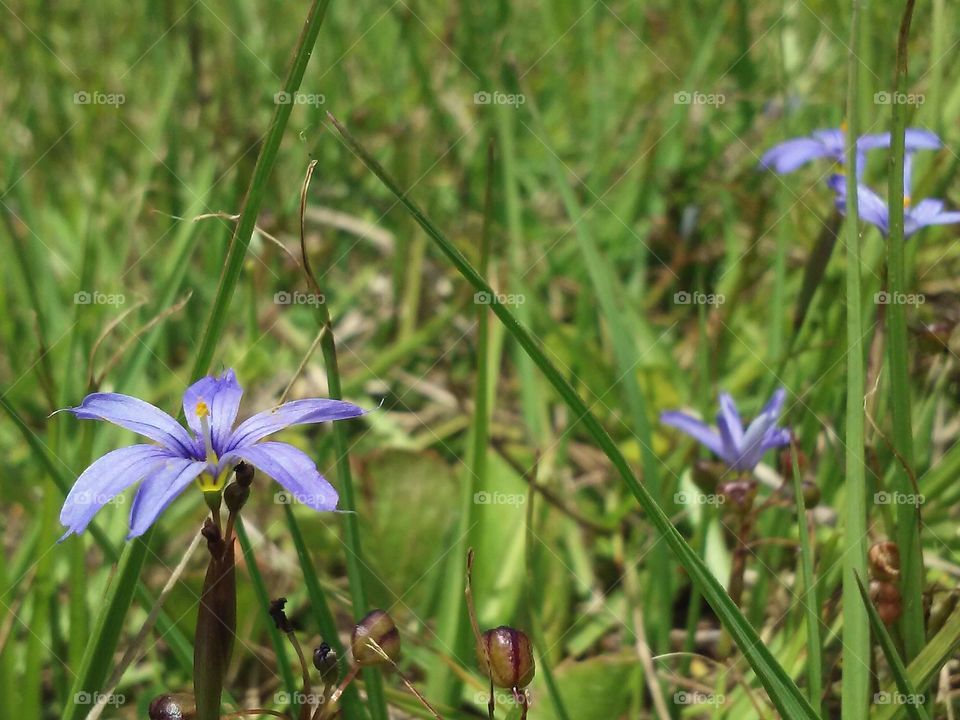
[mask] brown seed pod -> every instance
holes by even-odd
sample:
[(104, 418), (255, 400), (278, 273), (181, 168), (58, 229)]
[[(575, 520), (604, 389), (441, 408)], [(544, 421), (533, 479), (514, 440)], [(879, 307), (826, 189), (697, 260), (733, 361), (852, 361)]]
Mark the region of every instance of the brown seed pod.
[(715, 492), (719, 479), (723, 477), (727, 471), (726, 466), (720, 462), (705, 460), (699, 460), (694, 463), (692, 473), (692, 479), (694, 483), (699, 489), (705, 493), (711, 493)]
[(821, 497), (821, 492), (819, 486), (812, 481), (804, 480), (802, 483), (802, 492), (804, 499), (804, 504), (807, 509), (811, 509), (815, 507), (819, 504)]
[(320, 674), (321, 680), (326, 684), (336, 683), (339, 678), (339, 670), (337, 654), (325, 641), (313, 651), (313, 664)]
[(894, 583), (899, 580), (900, 572), (900, 553), (897, 545), (891, 541), (880, 541), (871, 546), (868, 553), (868, 559), (871, 576), (877, 580)]
[(150, 720), (192, 720), (196, 715), (196, 708), (193, 696), (187, 693), (167, 693), (159, 696), (152, 701), (148, 709), (148, 716)]
[(373, 666), (381, 664), (395, 663), (399, 660), (401, 648), (400, 643), (400, 634), (391, 616), (385, 611), (378, 609), (372, 611), (361, 620), (354, 628), (351, 638), (351, 648), (355, 662), (362, 666)]
[(874, 603), (880, 617), (885, 625), (891, 625), (899, 619), (902, 611), (901, 595), (897, 586), (891, 582), (872, 581), (870, 587), (870, 596)]
[[(778, 458), (780, 475), (787, 481), (791, 480), (793, 476), (793, 466), (792, 451), (790, 447), (785, 447), (780, 453)], [(797, 451), (797, 463), (802, 478), (806, 472), (809, 464), (806, 454), (798, 448)]]
[[(495, 685), (502, 688), (525, 688), (535, 676), (535, 662), (531, 643), (527, 635), (523, 632), (507, 626), (501, 626), (482, 633), (481, 640), (483, 645), (477, 647), (476, 652), (481, 671), (492, 678)], [(487, 663), (487, 655), (490, 660), (489, 667)]]

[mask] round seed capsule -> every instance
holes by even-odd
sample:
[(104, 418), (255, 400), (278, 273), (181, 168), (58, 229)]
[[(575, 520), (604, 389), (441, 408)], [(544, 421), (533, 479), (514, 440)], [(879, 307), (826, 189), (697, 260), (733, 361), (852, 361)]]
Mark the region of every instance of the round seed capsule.
[(328, 684), (337, 682), (339, 674), (339, 670), (336, 652), (326, 643), (324, 642), (314, 650), (313, 657), (313, 663), (315, 667), (319, 672), (322, 681)]
[(382, 610), (378, 609), (372, 611), (361, 620), (354, 628), (351, 638), (351, 648), (355, 662), (362, 666), (371, 666), (398, 661), (400, 656), (400, 637), (398, 629), (389, 614)]
[[(501, 626), (497, 628), (485, 631), (481, 636), (482, 645), (478, 645), (476, 649), (479, 667), (484, 674), (490, 676), (496, 686), (503, 688), (523, 688), (530, 683), (535, 674), (535, 663), (531, 643), (527, 635), (523, 632), (507, 626)], [(488, 656), (490, 661), (488, 667), (487, 660)]]
[(148, 716), (150, 720), (194, 720), (196, 713), (196, 708), (193, 696), (186, 693), (178, 693), (174, 694), (164, 694), (159, 696), (152, 701), (148, 709)]

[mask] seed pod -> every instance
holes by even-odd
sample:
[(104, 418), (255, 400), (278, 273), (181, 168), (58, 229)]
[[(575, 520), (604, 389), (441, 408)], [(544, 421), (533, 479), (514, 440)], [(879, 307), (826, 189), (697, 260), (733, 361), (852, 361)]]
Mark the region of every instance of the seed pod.
[(889, 582), (872, 581), (870, 587), (870, 596), (874, 603), (878, 613), (884, 624), (889, 626), (898, 620), (902, 612), (901, 595), (897, 585)]
[[(531, 643), (527, 635), (523, 632), (507, 626), (501, 626), (484, 632), (481, 637), (482, 646), (478, 645), (476, 652), (481, 671), (492, 678), (495, 685), (502, 688), (523, 688), (530, 683), (535, 674), (535, 663)], [(489, 655), (489, 667), (486, 661)]]
[(193, 696), (186, 693), (160, 695), (151, 702), (148, 711), (149, 720), (193, 720), (196, 716), (196, 709)]
[(400, 637), (399, 632), (393, 620), (388, 613), (379, 609), (372, 611), (361, 620), (354, 628), (351, 639), (351, 648), (355, 662), (362, 666), (373, 666), (391, 662), (396, 663), (400, 656)]
[(238, 482), (233, 482), (224, 489), (224, 502), (228, 509), (232, 513), (237, 513), (245, 504), (250, 494), (250, 487), (247, 485), (242, 485)]
[(336, 651), (332, 650), (328, 644), (324, 642), (314, 650), (313, 657), (313, 663), (316, 669), (319, 671), (322, 682), (326, 684), (333, 684), (337, 682), (339, 678), (339, 669)]
[(251, 465), (245, 462), (240, 462), (234, 469), (236, 482), (239, 486), (249, 488), (252, 484), (255, 473), (255, 468)]
[(871, 546), (868, 553), (870, 572), (873, 578), (880, 581), (895, 583), (899, 580), (900, 572), (900, 553), (897, 545), (891, 541), (880, 541)]
[(712, 493), (715, 491), (720, 478), (726, 473), (726, 466), (719, 462), (704, 460), (699, 460), (694, 463), (692, 473), (692, 480), (697, 487), (705, 493)]
[(804, 500), (804, 504), (807, 509), (811, 509), (815, 507), (819, 504), (821, 497), (821, 492), (819, 486), (815, 483), (805, 479), (802, 483), (802, 492)]
[[(778, 460), (779, 462), (779, 470), (781, 475), (785, 480), (790, 481), (793, 476), (793, 454), (790, 447), (786, 447), (780, 452)], [(797, 463), (801, 477), (805, 474), (808, 466), (808, 459), (805, 453), (798, 448), (796, 453), (797, 455)]]

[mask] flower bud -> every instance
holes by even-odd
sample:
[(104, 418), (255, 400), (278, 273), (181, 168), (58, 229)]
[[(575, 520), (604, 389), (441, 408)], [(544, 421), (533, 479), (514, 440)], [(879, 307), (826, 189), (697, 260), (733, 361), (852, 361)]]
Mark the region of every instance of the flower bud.
[(362, 666), (372, 666), (386, 663), (390, 661), (397, 662), (400, 656), (400, 637), (399, 632), (393, 620), (387, 612), (379, 609), (372, 611), (361, 620), (354, 628), (351, 639), (351, 648), (355, 662)]
[(336, 651), (332, 650), (328, 644), (324, 642), (314, 650), (313, 657), (313, 663), (316, 669), (319, 671), (322, 682), (329, 685), (337, 682), (339, 678), (339, 669)]
[[(523, 632), (507, 626), (501, 626), (484, 632), (481, 636), (482, 645), (478, 645), (476, 652), (481, 671), (492, 679), (495, 685), (502, 688), (523, 688), (531, 682), (535, 673), (535, 663), (531, 643), (527, 635)], [(489, 665), (486, 663), (489, 656)]]
[(897, 545), (891, 541), (880, 541), (871, 546), (868, 553), (869, 566), (872, 577), (880, 581), (895, 583), (899, 580), (900, 572), (900, 553)]
[(192, 720), (196, 715), (195, 703), (192, 695), (185, 693), (162, 694), (151, 702), (148, 709), (148, 716), (150, 720)]

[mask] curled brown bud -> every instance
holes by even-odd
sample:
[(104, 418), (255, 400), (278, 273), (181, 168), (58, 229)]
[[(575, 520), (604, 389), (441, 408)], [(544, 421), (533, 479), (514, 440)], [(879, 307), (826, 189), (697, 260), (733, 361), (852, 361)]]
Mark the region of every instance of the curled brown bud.
[(383, 610), (377, 609), (367, 614), (354, 628), (351, 638), (351, 648), (355, 662), (362, 666), (372, 666), (391, 662), (395, 663), (399, 660), (401, 647), (400, 642), (400, 634), (391, 616)]
[(295, 630), (284, 612), (284, 607), (287, 601), (285, 596), (277, 599), (271, 600), (269, 611), (268, 611), (276, 626), (282, 632), (287, 633), (291, 633)]
[(187, 693), (162, 694), (151, 702), (148, 709), (148, 716), (150, 720), (192, 720), (196, 715), (196, 709), (193, 696)]
[(900, 553), (897, 545), (891, 541), (880, 541), (871, 546), (868, 553), (868, 559), (871, 576), (877, 580), (894, 583), (899, 580), (900, 572)]
[[(484, 631), (481, 636), (482, 646), (477, 647), (477, 657), (481, 671), (492, 678), (495, 685), (502, 688), (525, 688), (533, 678), (535, 673), (535, 662), (531, 643), (525, 632), (506, 626)], [(489, 667), (486, 661), (489, 656)]]
[(870, 596), (883, 623), (889, 626), (898, 620), (902, 611), (901, 594), (896, 584), (890, 582), (872, 581), (870, 585)]
[(326, 684), (333, 684), (337, 682), (339, 678), (339, 670), (337, 656), (336, 652), (332, 650), (328, 644), (324, 642), (314, 650), (313, 657), (313, 663), (316, 669), (319, 671), (322, 682)]

